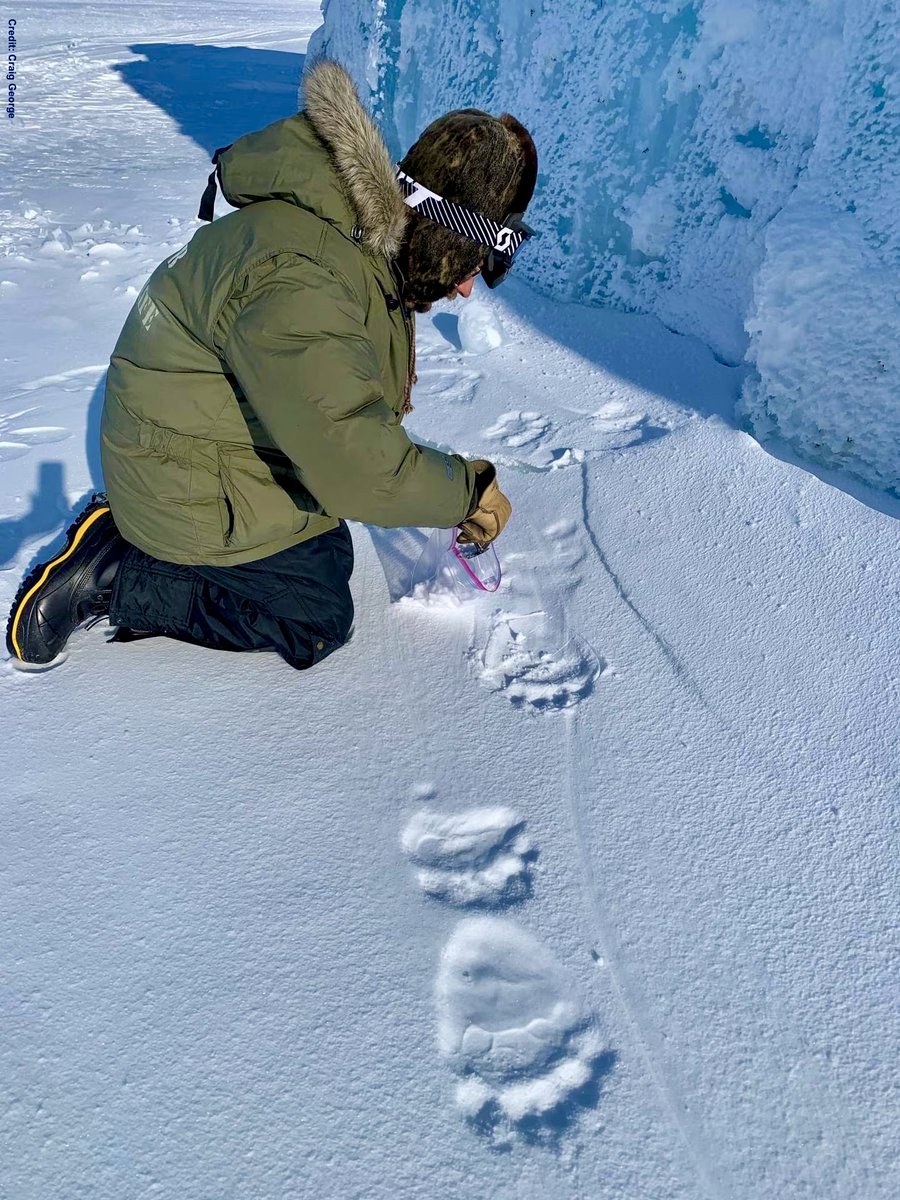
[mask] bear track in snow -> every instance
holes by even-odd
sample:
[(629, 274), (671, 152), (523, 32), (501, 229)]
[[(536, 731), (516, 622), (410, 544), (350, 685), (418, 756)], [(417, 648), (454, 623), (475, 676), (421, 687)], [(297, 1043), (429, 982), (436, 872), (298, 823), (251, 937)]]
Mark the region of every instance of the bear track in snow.
[(428, 810), (419, 811), (410, 820), (400, 840), (404, 851), (417, 868), (417, 880), (426, 894), (459, 906), (490, 902), (495, 904), (513, 902), (527, 894), (531, 843), (517, 814), (511, 808), (494, 806), (473, 809), (457, 814), (443, 814)]
[(609, 667), (583, 639), (573, 634), (560, 646), (544, 644), (546, 635), (542, 628), (541, 613), (521, 614), (498, 612), (490, 620), (484, 645), (472, 649), (471, 657), (480, 680), (487, 689), (503, 694), (514, 706), (544, 712), (570, 708), (591, 694), (596, 681)]
[(547, 1123), (555, 1113), (558, 1127), (565, 1124), (565, 1111), (585, 1101), (578, 1096), (593, 1083), (606, 1057), (604, 1044), (558, 962), (546, 947), (520, 925), (494, 916), (461, 920), (444, 949), (436, 984), (439, 1049), (459, 1078), (455, 1099), (461, 1113), (485, 1132), (514, 1131), (517, 1126)]

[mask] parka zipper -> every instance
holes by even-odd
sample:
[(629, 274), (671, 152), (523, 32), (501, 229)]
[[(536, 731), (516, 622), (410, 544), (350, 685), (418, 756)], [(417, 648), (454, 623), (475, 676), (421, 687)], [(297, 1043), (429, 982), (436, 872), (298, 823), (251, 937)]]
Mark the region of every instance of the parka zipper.
[[(397, 291), (397, 296), (390, 295), (382, 288), (389, 311), (397, 304), (400, 308), (407, 339), (407, 375), (400, 415), (401, 419), (414, 410), (411, 401), (412, 388), (417, 381), (415, 367), (416, 363), (414, 322), (403, 301), (404, 283), (402, 273), (391, 258), (386, 258), (387, 267)], [(359, 247), (363, 239), (363, 228), (358, 224), (353, 227), (351, 237)]]
[(411, 391), (417, 380), (415, 368), (416, 362), (414, 321), (403, 300), (403, 285), (402, 274), (393, 262), (389, 262), (389, 269), (398, 293), (396, 301), (400, 308), (407, 339), (407, 376), (401, 413), (401, 418), (415, 410), (411, 402)]

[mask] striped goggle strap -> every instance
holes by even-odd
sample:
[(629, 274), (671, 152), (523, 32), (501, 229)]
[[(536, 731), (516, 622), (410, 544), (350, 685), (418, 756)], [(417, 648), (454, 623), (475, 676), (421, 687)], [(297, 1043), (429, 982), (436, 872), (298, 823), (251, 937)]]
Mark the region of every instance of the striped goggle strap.
[(522, 243), (534, 233), (518, 219), (515, 228), (494, 221), (482, 214), (450, 201), (431, 191), (398, 168), (396, 177), (406, 204), (434, 222), (466, 237), (496, 254), (509, 265)]

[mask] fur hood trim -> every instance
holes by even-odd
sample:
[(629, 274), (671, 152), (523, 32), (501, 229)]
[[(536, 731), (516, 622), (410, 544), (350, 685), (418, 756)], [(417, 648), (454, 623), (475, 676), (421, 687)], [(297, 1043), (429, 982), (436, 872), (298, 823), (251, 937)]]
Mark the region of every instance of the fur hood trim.
[(351, 77), (343, 67), (331, 60), (321, 59), (311, 66), (305, 76), (303, 85), (306, 114), (318, 135), (329, 149), (338, 174), (362, 231), (362, 245), (371, 252), (393, 258), (398, 254), (408, 222), (409, 210), (404, 201), (395, 177), (395, 168), (381, 134), (370, 115), (363, 106)]

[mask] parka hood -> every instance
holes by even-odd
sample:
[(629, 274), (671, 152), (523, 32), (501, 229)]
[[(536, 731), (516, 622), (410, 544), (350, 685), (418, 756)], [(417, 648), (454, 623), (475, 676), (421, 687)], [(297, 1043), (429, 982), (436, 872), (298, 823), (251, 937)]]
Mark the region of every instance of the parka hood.
[(392, 258), (397, 256), (410, 214), (395, 178), (395, 169), (382, 136), (360, 100), (353, 82), (343, 66), (328, 60), (318, 60), (307, 72), (304, 79), (305, 110), (237, 140), (219, 159), (219, 176), (224, 197), (236, 208), (265, 199), (280, 199), (293, 203), (338, 227), (349, 238), (357, 227), (365, 250)]

